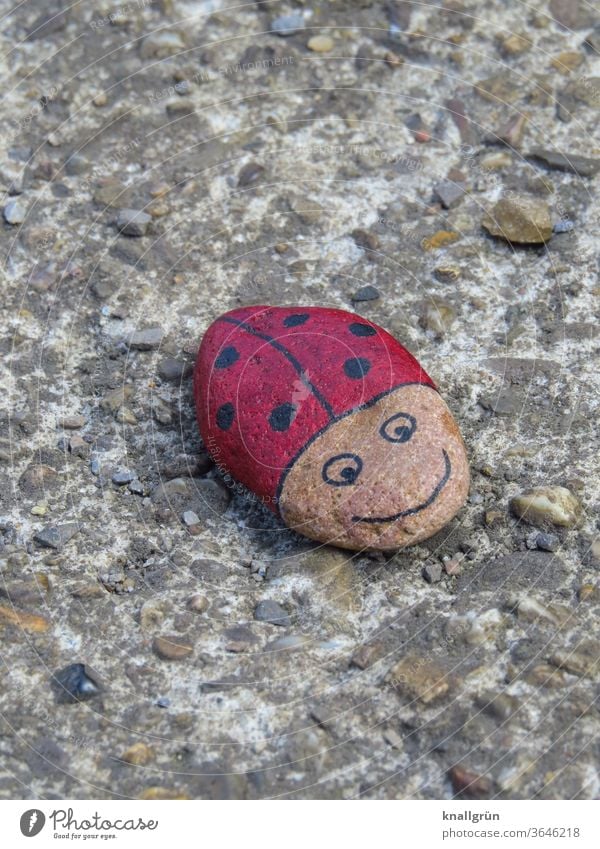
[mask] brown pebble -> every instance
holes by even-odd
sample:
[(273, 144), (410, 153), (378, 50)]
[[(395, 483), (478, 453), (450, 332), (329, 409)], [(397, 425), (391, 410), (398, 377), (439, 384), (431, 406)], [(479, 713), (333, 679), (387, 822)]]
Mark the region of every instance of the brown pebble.
[(78, 429), (84, 426), (86, 422), (85, 417), (80, 415), (73, 415), (62, 418), (58, 421), (58, 426), (66, 429)]
[(443, 567), (446, 574), (450, 576), (458, 576), (462, 574), (462, 564), (463, 556), (455, 556), (449, 560), (444, 562)]
[(179, 636), (172, 636), (158, 636), (153, 639), (153, 649), (156, 655), (162, 659), (167, 660), (181, 660), (186, 658), (191, 655), (193, 649), (192, 645)]
[(187, 605), (189, 609), (197, 613), (204, 613), (208, 609), (209, 605), (208, 599), (204, 596), (199, 594), (194, 594), (188, 601)]
[(537, 198), (521, 197), (507, 197), (500, 199), (484, 217), (482, 223), (485, 229), (493, 236), (502, 238), (507, 241), (519, 244), (543, 244), (551, 238), (553, 230), (549, 208), (546, 202)]
[(389, 675), (389, 682), (402, 694), (412, 700), (417, 700), (426, 705), (438, 700), (447, 694), (449, 687), (449, 680), (446, 672), (436, 662), (421, 655), (413, 654), (408, 654), (391, 669)]

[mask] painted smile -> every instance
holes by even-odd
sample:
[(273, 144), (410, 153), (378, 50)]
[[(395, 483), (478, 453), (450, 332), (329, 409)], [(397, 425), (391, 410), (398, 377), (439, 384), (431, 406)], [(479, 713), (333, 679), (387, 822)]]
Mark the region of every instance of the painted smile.
[(367, 517), (353, 516), (352, 521), (372, 524), (390, 522), (395, 521), (401, 518), (419, 513), (431, 505), (438, 496), (450, 478), (452, 468), (450, 459), (446, 451), (442, 449), (445, 465), (445, 470), (444, 474), (426, 501), (416, 506), (385, 517)]

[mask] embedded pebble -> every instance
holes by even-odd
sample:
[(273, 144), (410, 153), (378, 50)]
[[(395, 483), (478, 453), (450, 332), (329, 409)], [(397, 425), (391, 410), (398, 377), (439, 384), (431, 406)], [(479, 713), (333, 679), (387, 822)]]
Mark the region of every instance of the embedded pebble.
[(136, 477), (135, 473), (127, 469), (115, 471), (111, 479), (114, 484), (118, 486), (123, 486), (132, 482)]
[(142, 766), (151, 762), (155, 756), (155, 752), (152, 747), (142, 742), (138, 742), (125, 751), (121, 757), (122, 760), (133, 765)]
[(334, 46), (334, 41), (329, 35), (315, 35), (309, 39), (307, 45), (308, 49), (314, 52), (328, 52), (332, 50)]
[(156, 636), (153, 641), (152, 646), (154, 653), (160, 658), (166, 660), (181, 660), (187, 658), (193, 652), (193, 646), (186, 640), (178, 636)]
[(375, 300), (380, 298), (380, 293), (373, 285), (369, 285), (362, 287), (352, 295), (352, 302), (361, 302)]
[(85, 425), (86, 421), (85, 417), (80, 415), (72, 415), (74, 416), (69, 416), (59, 419), (58, 426), (65, 429), (74, 430), (81, 428)]
[(442, 575), (442, 568), (440, 564), (430, 564), (432, 563), (424, 565), (422, 573), (424, 578), (428, 583), (436, 583), (441, 581)]
[(467, 799), (471, 799), (478, 800), (491, 798), (494, 793), (494, 786), (492, 781), (488, 776), (482, 775), (466, 768), (461, 765), (455, 765), (449, 771), (449, 776), (452, 786), (455, 795)]
[(207, 610), (209, 606), (209, 602), (207, 598), (200, 594), (195, 594), (188, 600), (187, 605), (190, 610), (196, 613), (203, 613)]
[(116, 221), (116, 225), (118, 230), (125, 235), (135, 237), (140, 237), (144, 236), (152, 218), (149, 214), (139, 210), (127, 209), (121, 209), (118, 213)]
[(6, 222), (12, 225), (19, 225), (26, 219), (27, 209), (23, 202), (19, 198), (15, 198), (8, 201), (4, 207), (3, 212), (4, 218)]
[(548, 486), (530, 489), (511, 499), (510, 504), (511, 509), (516, 516), (532, 524), (539, 524), (550, 523), (558, 526), (570, 528), (578, 526), (581, 522), (583, 517), (582, 505), (577, 497), (567, 488), (560, 486)]
[(520, 244), (543, 244), (551, 238), (553, 229), (549, 208), (546, 202), (537, 198), (521, 196), (516, 198), (512, 197), (501, 198), (484, 217), (482, 223), (491, 235), (502, 238), (510, 242)]
[(225, 477), (238, 479), (287, 524), (309, 538), (352, 549), (390, 550), (414, 544), (436, 533), (455, 515), (465, 501), (469, 484), (469, 471), (463, 441), (450, 412), (422, 367), (395, 339), (374, 323), (346, 311), (311, 307), (251, 307), (235, 310), (217, 319), (206, 332), (199, 353), (193, 381), (197, 413), (202, 439)]
[(33, 538), (38, 545), (56, 550), (60, 550), (72, 537), (78, 533), (80, 529), (78, 523), (71, 522), (56, 526), (47, 526), (35, 534)]
[(15, 625), (21, 630), (31, 633), (42, 633), (47, 631), (50, 627), (50, 622), (45, 618), (36, 614), (18, 611), (14, 607), (5, 605), (0, 605), (0, 625), (9, 624)]
[(434, 193), (437, 198), (445, 209), (451, 209), (458, 205), (464, 196), (465, 190), (464, 185), (448, 180), (444, 180), (437, 183), (434, 187)]
[(257, 621), (261, 621), (276, 625), (287, 627), (292, 623), (289, 615), (285, 609), (277, 602), (273, 600), (264, 600), (259, 602), (254, 611), (254, 617)]
[(160, 361), (157, 367), (158, 373), (162, 380), (176, 383), (190, 376), (193, 370), (192, 365), (184, 361), (169, 357)]
[(559, 152), (536, 147), (529, 152), (528, 156), (540, 161), (550, 169), (555, 170), (563, 171), (576, 174), (580, 176), (589, 177), (594, 176), (600, 169), (600, 158), (592, 158), (573, 153), (564, 154)]
[(554, 233), (559, 234), (563, 233), (570, 232), (575, 229), (575, 223), (567, 218), (556, 223), (553, 228)]
[(162, 328), (156, 326), (134, 332), (129, 339), (129, 347), (143, 351), (152, 350), (160, 346), (163, 336)]
[(53, 674), (52, 685), (57, 695), (58, 701), (65, 703), (76, 703), (93, 698), (100, 694), (102, 688), (98, 681), (85, 664), (79, 663), (73, 663)]

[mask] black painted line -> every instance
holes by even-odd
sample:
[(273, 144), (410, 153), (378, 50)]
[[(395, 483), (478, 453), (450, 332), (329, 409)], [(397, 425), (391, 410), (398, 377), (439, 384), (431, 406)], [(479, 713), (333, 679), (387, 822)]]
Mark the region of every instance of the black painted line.
[(287, 348), (272, 337), (255, 329), (249, 323), (239, 320), (222, 316), (219, 320), (239, 327), (254, 336), (267, 342), (286, 358), (294, 368), (303, 384), (313, 395), (326, 412), (332, 421), (336, 418), (333, 409), (315, 385), (309, 379), (306, 375), (300, 363), (292, 353)]

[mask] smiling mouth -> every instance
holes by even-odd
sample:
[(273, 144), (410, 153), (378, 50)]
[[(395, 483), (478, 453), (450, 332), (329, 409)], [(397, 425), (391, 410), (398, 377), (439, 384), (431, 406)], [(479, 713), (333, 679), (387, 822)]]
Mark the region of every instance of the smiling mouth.
[(385, 517), (364, 517), (356, 516), (352, 517), (352, 522), (358, 522), (375, 524), (395, 521), (401, 518), (419, 513), (431, 505), (438, 496), (450, 478), (452, 468), (450, 459), (446, 451), (442, 449), (445, 465), (445, 470), (444, 474), (426, 501), (416, 506)]

